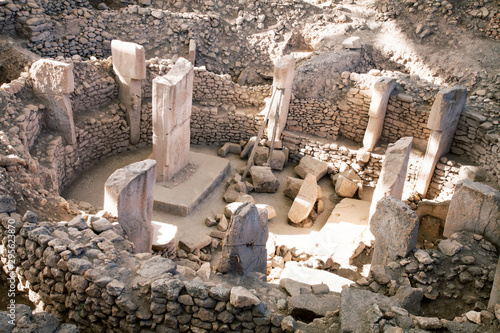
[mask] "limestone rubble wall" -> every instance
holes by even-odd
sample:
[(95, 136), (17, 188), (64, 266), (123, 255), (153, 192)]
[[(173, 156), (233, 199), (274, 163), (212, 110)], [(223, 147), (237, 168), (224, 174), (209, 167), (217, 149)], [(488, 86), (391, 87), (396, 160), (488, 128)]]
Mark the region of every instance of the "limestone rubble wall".
[(255, 293), (266, 295), (271, 287), (262, 287), (266, 290), (251, 291), (242, 287), (227, 287), (198, 279), (186, 280), (176, 270), (176, 264), (168, 259), (148, 254), (132, 254), (132, 245), (120, 235), (119, 227), (99, 233), (88, 227), (83, 218), (79, 217), (69, 222), (52, 223), (36, 221), (32, 216), (24, 219), (17, 213), (1, 213), (0, 218), (0, 241), (1, 267), (7, 271), (8, 245), (8, 229), (15, 229), (16, 274), (20, 289), (30, 293), (30, 298), (36, 303), (44, 302), (45, 310), (62, 320), (69, 320), (93, 332), (103, 332), (110, 329), (123, 332), (136, 331), (137, 327), (164, 332), (207, 330), (222, 331), (236, 330), (269, 331), (271, 326), (280, 327), (282, 316), (260, 300)]

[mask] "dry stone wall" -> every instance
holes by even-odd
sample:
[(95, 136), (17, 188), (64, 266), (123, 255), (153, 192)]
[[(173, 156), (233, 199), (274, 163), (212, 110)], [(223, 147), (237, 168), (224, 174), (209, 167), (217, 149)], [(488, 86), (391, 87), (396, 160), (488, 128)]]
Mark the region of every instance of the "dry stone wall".
[[(96, 332), (102, 332), (106, 329), (133, 331), (137, 327), (164, 332), (249, 330), (256, 331), (269, 331), (272, 326), (281, 327), (280, 314), (271, 306), (277, 302), (271, 295), (276, 287), (259, 285), (252, 291), (241, 286), (233, 287), (204, 281), (200, 279), (187, 280), (177, 272), (177, 265), (171, 260), (149, 254), (132, 254), (131, 242), (123, 238), (123, 232), (116, 223), (112, 229), (104, 231), (90, 228), (82, 217), (78, 216), (69, 222), (52, 223), (37, 221), (35, 214), (27, 214), (23, 217), (16, 213), (2, 213), (0, 228), (2, 266), (7, 264), (8, 229), (14, 229), (16, 242), (15, 253), (17, 279), (25, 292), (30, 290), (31, 298), (37, 303), (43, 302), (46, 311), (61, 319), (68, 318), (80, 327)], [(257, 292), (270, 302), (265, 303), (255, 295)], [(274, 294), (278, 297), (282, 293), (275, 289)]]

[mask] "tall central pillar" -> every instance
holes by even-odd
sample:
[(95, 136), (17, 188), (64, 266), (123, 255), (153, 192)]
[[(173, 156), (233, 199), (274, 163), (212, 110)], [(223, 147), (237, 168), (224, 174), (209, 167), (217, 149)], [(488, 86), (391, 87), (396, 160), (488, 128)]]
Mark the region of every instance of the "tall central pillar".
[(178, 172), (188, 165), (189, 160), (190, 144), (190, 125), (194, 72), (192, 63), (183, 58), (179, 58), (171, 70), (164, 76), (153, 79), (153, 159), (157, 160), (158, 170), (157, 181), (168, 181)]

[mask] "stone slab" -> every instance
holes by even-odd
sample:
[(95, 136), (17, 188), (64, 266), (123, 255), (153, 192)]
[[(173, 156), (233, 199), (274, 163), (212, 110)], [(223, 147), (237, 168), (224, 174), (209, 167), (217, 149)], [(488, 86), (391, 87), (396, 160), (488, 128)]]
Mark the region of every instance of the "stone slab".
[(432, 130), (443, 131), (451, 127), (456, 128), (458, 121), (463, 110), (464, 109), (467, 97), (467, 91), (466, 87), (457, 86), (451, 87), (439, 91), (433, 104), (428, 119), (428, 128)]
[(329, 287), (330, 291), (337, 292), (341, 292), (343, 287), (348, 286), (355, 282), (330, 272), (304, 267), (299, 266), (297, 262), (290, 261), (286, 263), (285, 267), (282, 272), (281, 278), (286, 278), (307, 284), (313, 285), (316, 284), (325, 284)]
[(152, 246), (153, 250), (158, 251), (168, 248), (172, 246), (172, 244), (175, 249), (175, 244), (177, 232), (178, 227), (174, 225), (169, 224), (155, 221), (151, 221), (154, 229), (153, 234), (153, 241)]
[(33, 89), (36, 94), (69, 94), (74, 91), (74, 85), (73, 64), (70, 64), (47, 59), (41, 59), (33, 64), (30, 70), (30, 76), (33, 82)]
[(144, 47), (139, 44), (117, 40), (113, 40), (111, 43), (111, 47), (113, 63), (113, 68), (117, 74), (131, 79), (142, 80), (146, 78), (146, 66), (145, 51)]
[(201, 203), (222, 181), (230, 171), (230, 164), (228, 160), (222, 158), (201, 153), (190, 152), (190, 156), (189, 163), (198, 166), (198, 170), (185, 181), (171, 188), (164, 187), (158, 181), (154, 187), (154, 208), (162, 211), (181, 216), (186, 216), (195, 209), (197, 205)]
[(307, 174), (293, 203), (288, 214), (288, 218), (291, 222), (295, 223), (299, 223), (305, 220), (310, 214), (313, 208), (318, 197), (318, 192), (316, 178), (313, 174)]

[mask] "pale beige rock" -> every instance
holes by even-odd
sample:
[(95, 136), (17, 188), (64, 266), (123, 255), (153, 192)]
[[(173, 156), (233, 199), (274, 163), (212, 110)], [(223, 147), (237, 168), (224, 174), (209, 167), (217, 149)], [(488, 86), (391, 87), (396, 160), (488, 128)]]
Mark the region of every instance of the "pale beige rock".
[(196, 58), (196, 41), (193, 39), (191, 39), (189, 43), (189, 47), (188, 60), (194, 65)]
[(288, 214), (288, 218), (291, 222), (295, 223), (299, 223), (305, 220), (310, 214), (318, 197), (317, 184), (315, 176), (311, 174), (308, 174), (305, 179), (294, 201)]
[(391, 196), (400, 200), (402, 196), (405, 181), (408, 167), (408, 163), (413, 137), (404, 137), (389, 146), (386, 152), (384, 160), (382, 164), (382, 170), (373, 195), (370, 215), (373, 215), (378, 201), (382, 199), (385, 196)]
[(127, 108), (126, 116), (130, 129), (130, 143), (137, 144), (140, 139), (141, 104), (142, 86), (141, 80), (145, 79), (146, 75), (146, 70), (145, 51), (142, 46), (134, 43), (112, 40), (111, 46), (113, 65), (113, 69), (117, 77), (117, 81), (119, 86), (119, 99)]
[(497, 266), (493, 284), (488, 305), (488, 309), (496, 314), (498, 320), (500, 321), (500, 257)]
[[(279, 123), (276, 129), (276, 141), (279, 141), (282, 133), (285, 128), (287, 120), (290, 101), (291, 97), (293, 80), (295, 69), (295, 58), (291, 55), (286, 55), (279, 60), (275, 65), (274, 71), (273, 90), (274, 94), (278, 88), (283, 90), (283, 92), (280, 103), (279, 116)], [(275, 111), (278, 105), (278, 98), (274, 98), (273, 105), (269, 105), (271, 112), (269, 116), (269, 120), (267, 132), (267, 137), (271, 139), (275, 124)]]
[(167, 75), (153, 79), (153, 158), (158, 162), (158, 181), (170, 180), (174, 175), (185, 167), (189, 163), (190, 140), (190, 123), (194, 73), (192, 64), (187, 60), (183, 58), (179, 58), (174, 66)]
[(450, 205), (446, 219), (443, 235), (448, 238), (454, 233), (462, 231), (468, 231), (482, 235), (500, 250), (500, 192), (492, 187), (485, 184), (465, 180), (458, 183), (455, 189), (455, 192), (451, 200)]
[(356, 183), (340, 174), (335, 184), (335, 191), (339, 196), (346, 197), (353, 197), (358, 189), (358, 185)]
[(60, 132), (66, 143), (72, 145), (76, 143), (76, 135), (71, 101), (69, 95), (74, 89), (74, 85), (73, 64), (69, 64), (61, 62), (45, 59), (41, 59), (34, 63), (30, 69), (30, 77), (33, 83), (33, 92), (43, 101), (46, 106), (46, 116), (47, 126), (51, 129)]
[(361, 47), (361, 42), (360, 37), (352, 36), (354, 37), (350, 37), (344, 40), (342, 44), (344, 48), (349, 49), (360, 49)]
[(396, 85), (396, 80), (393, 78), (388, 78), (382, 77), (375, 81), (372, 87), (372, 94), (369, 112), (369, 120), (363, 141), (363, 147), (368, 151), (372, 151), (379, 140), (382, 133), (387, 108), (388, 100)]
[(306, 155), (300, 161), (298, 166), (294, 170), (300, 177), (305, 178), (307, 174), (312, 173), (315, 177), (318, 182), (322, 177), (326, 175), (328, 171), (328, 165), (324, 162), (317, 160), (310, 156)]
[(455, 86), (443, 90), (438, 93), (430, 113), (427, 126), (432, 131), (428, 141), (427, 149), (416, 182), (415, 191), (424, 196), (426, 194), (433, 175), (435, 167), (439, 159), (445, 154), (449, 152), (461, 113), (465, 107), (467, 96), (467, 89), (460, 86)]
[(104, 209), (117, 217), (122, 228), (130, 241), (135, 245), (136, 253), (151, 252), (153, 239), (152, 213), (153, 211), (153, 188), (155, 181), (157, 169), (155, 160), (145, 160), (143, 161), (134, 163), (115, 171), (108, 179), (105, 184), (105, 192)]

